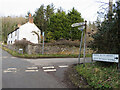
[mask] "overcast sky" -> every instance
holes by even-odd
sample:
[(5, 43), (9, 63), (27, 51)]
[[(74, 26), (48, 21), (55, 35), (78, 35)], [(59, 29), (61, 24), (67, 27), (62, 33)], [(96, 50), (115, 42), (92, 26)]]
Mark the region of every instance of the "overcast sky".
[[(57, 8), (62, 7), (64, 11), (68, 12), (68, 10), (70, 10), (74, 7), (81, 13), (82, 17), (88, 21), (95, 21), (97, 17), (97, 11), (101, 10), (100, 9), (99, 7), (104, 3), (100, 3), (96, 1), (100, 1), (108, 3), (110, 1), (108, 0), (0, 0), (0, 16), (25, 16), (29, 10), (33, 15), (37, 8), (39, 8), (43, 3), (45, 7), (46, 6), (52, 3), (54, 4), (55, 8)], [(106, 4), (105, 6), (107, 7), (108, 5)], [(115, 0), (112, 1), (115, 2)]]

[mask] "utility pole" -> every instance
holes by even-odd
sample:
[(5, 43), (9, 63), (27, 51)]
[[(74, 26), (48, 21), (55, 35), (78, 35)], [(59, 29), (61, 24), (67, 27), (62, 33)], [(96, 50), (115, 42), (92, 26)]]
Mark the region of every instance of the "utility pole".
[(85, 64), (85, 53), (86, 49), (85, 51), (86, 45), (86, 35), (87, 25), (87, 21), (85, 21), (85, 26), (84, 39), (84, 52), (83, 53), (84, 57), (83, 55), (84, 61), (84, 66)]

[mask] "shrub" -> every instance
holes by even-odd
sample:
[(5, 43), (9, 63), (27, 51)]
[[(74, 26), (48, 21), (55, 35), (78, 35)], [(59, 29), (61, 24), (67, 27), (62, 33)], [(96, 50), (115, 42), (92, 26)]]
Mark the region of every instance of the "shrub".
[(16, 40), (14, 44), (12, 45), (14, 45), (18, 48), (22, 48), (24, 53), (25, 53), (25, 50), (28, 44), (35, 45), (29, 41), (28, 41), (24, 39), (20, 40)]

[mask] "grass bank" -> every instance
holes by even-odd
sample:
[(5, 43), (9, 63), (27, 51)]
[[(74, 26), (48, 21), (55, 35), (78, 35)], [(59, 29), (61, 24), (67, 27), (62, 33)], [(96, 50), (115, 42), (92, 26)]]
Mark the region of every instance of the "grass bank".
[[(21, 54), (17, 52), (11, 50), (5, 47), (2, 47), (2, 49), (6, 51), (12, 55), (16, 57), (25, 58), (77, 58), (79, 56), (77, 54), (73, 55), (74, 54), (43, 54), (45, 55), (39, 54), (31, 54), (33, 55), (26, 54)], [(89, 54), (87, 55), (85, 56), (87, 57), (91, 57), (91, 55)], [(82, 54), (82, 56), (83, 56), (83, 55)]]
[(115, 63), (96, 62), (97, 63), (86, 63), (84, 67), (83, 64), (79, 65), (78, 65), (74, 67), (77, 72), (78, 72), (79, 76), (82, 76), (87, 82), (90, 88), (120, 88), (120, 74), (117, 70), (117, 64)]

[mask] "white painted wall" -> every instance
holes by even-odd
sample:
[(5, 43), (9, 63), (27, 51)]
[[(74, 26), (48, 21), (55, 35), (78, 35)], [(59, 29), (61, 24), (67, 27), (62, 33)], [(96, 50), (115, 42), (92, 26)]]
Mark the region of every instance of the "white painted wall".
[[(38, 43), (38, 36), (36, 34), (32, 33), (32, 31), (38, 32), (37, 33), (39, 33), (39, 36), (41, 36), (41, 32), (40, 29), (34, 23), (29, 23), (28, 21), (27, 23), (19, 27), (20, 28), (8, 35), (8, 40), (7, 41), (8, 44), (14, 44), (15, 40), (22, 40), (23, 38), (26, 38), (26, 40), (30, 41), (30, 42), (35, 43), (37, 44)], [(11, 34), (12, 34), (12, 38), (11, 38)], [(15, 33), (17, 34), (15, 35)], [(41, 37), (40, 38), (41, 39)], [(17, 33), (16, 32), (17, 32)], [(10, 43), (9, 43), (10, 42)], [(11, 43), (12, 42), (12, 43)]]
[(17, 35), (17, 30), (13, 32), (8, 35), (7, 45), (8, 44), (14, 44), (15, 40), (17, 40), (18, 34)]

